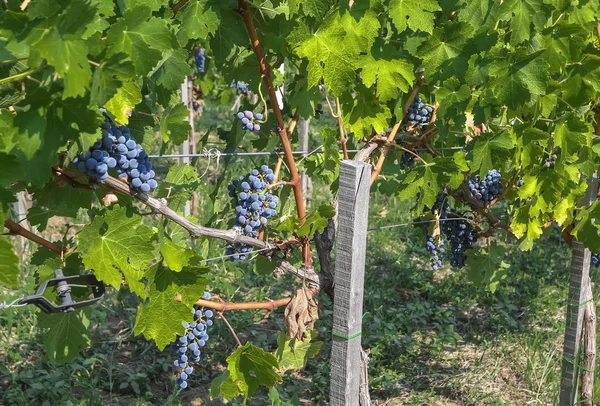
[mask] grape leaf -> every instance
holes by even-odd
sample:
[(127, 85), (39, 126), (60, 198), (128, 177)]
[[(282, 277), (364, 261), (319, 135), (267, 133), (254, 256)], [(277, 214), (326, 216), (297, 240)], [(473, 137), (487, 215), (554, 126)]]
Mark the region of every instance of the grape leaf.
[(219, 29), (220, 25), (219, 10), (214, 8), (214, 3), (204, 0), (191, 0), (181, 10), (179, 14), (181, 19), (181, 23), (180, 28), (177, 34), (180, 43), (185, 44), (188, 40), (193, 39), (205, 38), (214, 33)]
[(142, 101), (141, 91), (138, 85), (134, 82), (125, 82), (117, 91), (113, 97), (105, 103), (105, 108), (114, 115), (116, 121), (120, 124), (126, 125), (136, 105)]
[[(192, 317), (191, 312), (191, 307), (203, 293), (206, 285), (206, 279), (200, 276), (201, 269), (187, 268), (179, 272), (174, 272), (165, 267), (159, 265), (155, 265), (146, 272), (146, 277), (149, 281), (148, 296), (149, 300), (146, 304), (142, 304), (139, 309), (134, 329), (136, 335), (143, 334), (146, 339), (154, 339), (157, 346), (161, 350), (176, 339), (176, 334), (182, 334), (184, 330), (181, 323), (185, 321), (189, 322)], [(175, 297), (181, 294), (181, 302), (177, 302)]]
[(211, 386), (211, 398), (215, 398), (221, 395), (226, 399), (229, 400), (238, 395), (251, 396), (257, 391), (260, 386), (272, 387), (281, 381), (281, 376), (274, 371), (280, 368), (277, 359), (271, 354), (247, 342), (244, 346), (238, 347), (236, 351), (227, 358), (228, 367), (224, 374), (214, 380)]
[(455, 71), (467, 72), (469, 56), (465, 50), (467, 40), (472, 33), (472, 29), (468, 24), (460, 22), (452, 22), (445, 24), (441, 27), (435, 29), (432, 35), (418, 48), (418, 53), (423, 59), (423, 64), (424, 72), (427, 77), (434, 77), (440, 74), (445, 70)]
[(118, 90), (123, 84), (123, 80), (128, 81), (134, 77), (134, 68), (132, 62), (126, 59), (127, 55), (123, 53), (117, 53), (102, 62), (100, 66), (95, 69), (91, 87), (90, 104), (102, 106), (116, 94)]
[(160, 130), (162, 137), (165, 142), (171, 141), (175, 144), (178, 145), (187, 140), (191, 129), (189, 122), (185, 121), (188, 117), (189, 113), (187, 107), (183, 104), (180, 103), (167, 107), (160, 117)]
[(269, 275), (273, 273), (277, 266), (275, 262), (270, 260), (264, 256), (258, 255), (254, 261), (254, 272), (260, 275)]
[(319, 341), (315, 342), (312, 341), (316, 333), (312, 330), (304, 341), (291, 338), (289, 338), (285, 332), (280, 332), (277, 337), (277, 341), (278, 347), (274, 354), (278, 361), (280, 370), (284, 370), (286, 371), (291, 369), (295, 370), (304, 368), (310, 358), (314, 358), (320, 352), (323, 342)]
[(474, 252), (469, 253), (466, 262), (468, 269), (469, 278), (476, 286), (481, 287), (486, 286), (493, 294), (499, 283), (507, 277), (507, 271), (511, 266), (503, 261), (504, 256), (506, 251), (504, 247), (498, 245), (496, 241), (492, 241), (488, 248), (480, 248)]
[(504, 58), (500, 58), (491, 63), (489, 69), (489, 74), (491, 78), (496, 79), (491, 82), (491, 86), (497, 99), (500, 104), (504, 104), (513, 109), (516, 109), (529, 101), (533, 95), (540, 95), (544, 93), (548, 82), (548, 70), (549, 66), (546, 61), (539, 57), (544, 50), (533, 53), (528, 52), (524, 49), (519, 49), (514, 53), (509, 54)]
[(57, 73), (64, 78), (64, 89), (62, 97), (64, 99), (85, 95), (87, 89), (89, 89), (92, 76), (91, 70), (87, 55), (88, 51), (85, 42), (80, 39), (73, 39), (67, 40), (56, 28), (51, 30), (38, 41), (31, 46), (38, 51), (42, 58), (46, 59), (49, 64), (55, 67)]
[(90, 346), (90, 335), (87, 329), (91, 323), (83, 310), (77, 310), (72, 312), (66, 312), (55, 314), (46, 314), (40, 313), (38, 316), (38, 323), (40, 328), (48, 330), (44, 334), (44, 348), (50, 360), (56, 363), (67, 363), (72, 361), (79, 353), (80, 349)]
[(434, 27), (434, 12), (441, 10), (436, 0), (390, 0), (389, 13), (396, 28), (399, 33), (403, 32), (407, 27), (414, 31), (420, 30), (431, 34)]
[(600, 224), (598, 220), (600, 217), (600, 201), (597, 201), (588, 207), (583, 207), (576, 218), (578, 222), (572, 232), (575, 237), (593, 252), (600, 252)]
[(347, 97), (342, 99), (342, 107), (344, 114), (344, 122), (349, 125), (355, 137), (359, 139), (371, 135), (373, 131), (380, 134), (388, 125), (388, 121), (392, 116), (391, 112), (388, 106), (378, 102), (372, 92), (362, 87), (359, 95), (354, 99)]
[(499, 10), (500, 18), (502, 20), (510, 21), (510, 28), (511, 32), (510, 39), (510, 44), (517, 45), (530, 39), (532, 20), (535, 20), (541, 14), (542, 8), (542, 4), (540, 0), (529, 0), (519, 1), (511, 0), (502, 3)]
[(124, 275), (127, 283), (132, 291), (141, 297), (145, 297), (144, 283), (140, 281), (144, 275), (144, 269), (155, 259), (155, 246), (151, 240), (154, 234), (148, 227), (141, 225), (141, 216), (137, 214), (128, 214), (126, 208), (117, 206), (111, 210), (107, 210), (103, 215), (94, 216), (92, 223), (84, 227), (79, 235), (79, 244), (77, 251), (81, 253), (83, 262), (87, 269), (92, 269), (97, 277), (116, 288), (120, 287)]
[(180, 271), (189, 264), (190, 259), (194, 257), (195, 255), (194, 251), (188, 249), (175, 243), (167, 238), (161, 239), (160, 251), (164, 259), (167, 266), (172, 270), (176, 272)]
[(0, 284), (13, 288), (18, 288), (18, 278), (20, 273), (19, 264), (19, 259), (15, 253), (14, 253), (12, 244), (4, 237), (0, 237)]
[[(225, 60), (238, 51), (238, 46), (249, 46), (248, 33), (239, 14), (227, 7), (220, 9), (221, 20), (215, 33), (211, 38), (210, 47), (214, 55), (217, 60)], [(238, 80), (243, 79), (238, 77)]]
[(155, 79), (157, 84), (169, 90), (179, 89), (183, 82), (183, 78), (191, 74), (191, 70), (189, 64), (187, 63), (188, 55), (186, 51), (180, 49), (178, 50), (167, 51), (163, 53), (163, 58), (159, 63), (152, 73), (152, 77)]
[(162, 57), (161, 51), (171, 49), (171, 33), (165, 20), (151, 16), (151, 9), (145, 5), (140, 5), (134, 8), (128, 9), (124, 12), (123, 17), (119, 18), (111, 27), (108, 31), (106, 38), (109, 57), (122, 52), (129, 55), (138, 75), (145, 75), (159, 62)]
[(511, 131), (501, 131), (497, 133), (490, 133), (482, 134), (476, 138), (472, 166), (473, 171), (479, 171), (480, 176), (484, 176), (491, 169), (499, 167), (504, 160), (508, 158), (511, 150), (515, 147), (516, 143), (514, 135)]
[(81, 208), (91, 207), (94, 195), (87, 190), (68, 186), (59, 187), (55, 182), (50, 182), (41, 189), (36, 191), (33, 195), (36, 205), (29, 209), (27, 217), (31, 225), (36, 226), (36, 224), (39, 231), (45, 230), (48, 220), (54, 216), (67, 217), (76, 217)]
[(362, 82), (369, 88), (377, 83), (376, 94), (380, 101), (386, 102), (397, 97), (400, 91), (406, 93), (416, 78), (413, 72), (414, 68), (411, 64), (399, 59), (390, 60), (374, 59), (372, 55), (368, 55), (361, 58), (360, 64), (362, 68), (361, 75)]
[(21, 177), (22, 173), (22, 169), (20, 163), (14, 155), (9, 155), (0, 151), (0, 187), (4, 187), (9, 185), (17, 180)]

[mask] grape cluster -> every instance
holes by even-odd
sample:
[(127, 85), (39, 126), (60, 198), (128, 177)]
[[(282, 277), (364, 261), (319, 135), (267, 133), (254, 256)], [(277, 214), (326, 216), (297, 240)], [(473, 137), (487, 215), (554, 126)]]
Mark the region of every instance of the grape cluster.
[(466, 256), (465, 251), (473, 247), (478, 238), (478, 232), (468, 220), (451, 220), (462, 217), (451, 211), (446, 217), (446, 221), (442, 222), (442, 232), (449, 243), (450, 247), (450, 253), (449, 257), (450, 265), (454, 268), (461, 268), (465, 265)]
[[(442, 235), (438, 236), (436, 245), (436, 237), (429, 235), (429, 231), (430, 227), (429, 224), (423, 224), (426, 238), (426, 248), (430, 255), (430, 261), (433, 271), (438, 270), (443, 264), (442, 260), (444, 256), (445, 249), (444, 248), (444, 240)], [(423, 211), (427, 212), (431, 211), (440, 219), (446, 218), (449, 206), (447, 195), (440, 191), (436, 197), (436, 201), (432, 209), (426, 206)]]
[(500, 171), (492, 168), (482, 180), (479, 175), (475, 175), (474, 179), (469, 179), (467, 182), (469, 188), (472, 194), (479, 200), (485, 202), (491, 201), (502, 192), (504, 185), (500, 182), (501, 176)]
[(239, 81), (233, 80), (230, 86), (232, 87), (236, 87), (236, 90), (240, 91), (241, 93), (245, 95), (249, 92), (248, 85), (249, 84)]
[(263, 119), (263, 115), (260, 113), (254, 114), (253, 112), (246, 110), (237, 114), (238, 119), (240, 119), (241, 123), (241, 127), (243, 130), (256, 131), (260, 131), (260, 126), (257, 122)]
[(430, 255), (430, 261), (433, 271), (438, 270), (443, 264), (442, 260), (444, 252), (444, 240), (440, 235), (438, 244), (436, 245), (434, 236), (426, 236), (426, 248)]
[(433, 111), (432, 107), (423, 103), (421, 98), (417, 96), (409, 107), (409, 108), (404, 121), (404, 127), (410, 126), (408, 127), (419, 128), (428, 124), (431, 120)]
[(196, 53), (195, 56), (195, 64), (198, 72), (200, 73), (204, 73), (205, 71), (205, 52), (204, 48), (199, 48)]
[(86, 152), (81, 154), (73, 160), (72, 165), (76, 166), (80, 171), (97, 180), (101, 181), (107, 178), (109, 169), (115, 169), (119, 177), (126, 177), (132, 189), (146, 193), (156, 188), (158, 184), (154, 178), (155, 174), (148, 156), (142, 148), (131, 135), (129, 129), (124, 126), (118, 126), (106, 120), (102, 127), (102, 138), (98, 139)]
[[(176, 345), (174, 347), (179, 357), (173, 363), (177, 372), (177, 384), (184, 390), (188, 385), (187, 380), (194, 370), (190, 363), (199, 363), (201, 352), (200, 348), (205, 346), (209, 338), (207, 331), (209, 327), (213, 325), (213, 311), (209, 309), (207, 311), (203, 308), (197, 309), (193, 307), (191, 310), (194, 315), (194, 321), (190, 323), (184, 322), (182, 324), (184, 331), (183, 335), (177, 337)], [(209, 292), (204, 292), (202, 299), (207, 300), (211, 297)]]
[[(267, 186), (276, 180), (273, 171), (264, 164), (259, 170), (253, 169), (247, 179), (243, 176), (233, 181), (228, 187), (230, 197), (237, 199), (237, 204), (235, 208), (235, 222), (234, 229), (247, 236), (257, 238), (261, 229), (267, 224), (269, 218), (276, 216), (277, 213), (275, 209), (278, 204), (279, 198), (268, 191)], [(230, 260), (245, 260), (248, 253), (252, 251), (252, 247), (244, 244), (237, 243), (226, 246), (226, 255), (232, 255)]]

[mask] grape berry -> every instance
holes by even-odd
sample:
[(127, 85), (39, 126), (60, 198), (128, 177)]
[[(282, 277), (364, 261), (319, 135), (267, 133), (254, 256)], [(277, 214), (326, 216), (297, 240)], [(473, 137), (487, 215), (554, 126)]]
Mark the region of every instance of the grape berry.
[(241, 91), (239, 92), (245, 95), (246, 95), (249, 93), (248, 84), (240, 81), (233, 80), (230, 86), (232, 87), (236, 87), (236, 90)]
[[(199, 363), (201, 352), (200, 348), (205, 346), (209, 338), (207, 331), (209, 327), (213, 325), (213, 321), (211, 319), (214, 315), (212, 310), (203, 308), (197, 309), (192, 307), (191, 311), (194, 316), (194, 321), (191, 323), (183, 322), (182, 325), (184, 329), (183, 335), (177, 337), (176, 344), (172, 348), (177, 352), (178, 357), (173, 363), (177, 372), (177, 377), (176, 381), (180, 388), (184, 389), (188, 387), (187, 379), (193, 372), (193, 368), (192, 363)], [(202, 299), (207, 300), (211, 297), (209, 292), (204, 292)]]
[(98, 139), (86, 152), (81, 154), (73, 160), (72, 165), (96, 180), (100, 182), (109, 176), (108, 169), (115, 169), (119, 177), (126, 177), (130, 187), (134, 190), (146, 193), (156, 188), (158, 184), (155, 179), (155, 173), (152, 169), (152, 165), (147, 154), (131, 135), (129, 129), (124, 126), (118, 126), (106, 120), (102, 127), (102, 138)]
[[(247, 178), (243, 177), (232, 181), (228, 188), (230, 196), (237, 199), (237, 204), (235, 208), (235, 222), (234, 229), (243, 234), (253, 238), (257, 238), (261, 229), (267, 224), (269, 218), (276, 216), (277, 213), (275, 209), (279, 203), (279, 198), (268, 191), (267, 185), (273, 183), (275, 179), (274, 172), (265, 165), (262, 165), (260, 171), (255, 168)], [(226, 255), (232, 255), (230, 260), (245, 260), (248, 253), (252, 251), (252, 247), (239, 243), (231, 244), (226, 247)]]
[(241, 123), (241, 127), (243, 130), (256, 131), (260, 131), (260, 126), (257, 122), (263, 119), (263, 115), (260, 113), (254, 114), (253, 112), (246, 110), (237, 114), (238, 119), (240, 119)]

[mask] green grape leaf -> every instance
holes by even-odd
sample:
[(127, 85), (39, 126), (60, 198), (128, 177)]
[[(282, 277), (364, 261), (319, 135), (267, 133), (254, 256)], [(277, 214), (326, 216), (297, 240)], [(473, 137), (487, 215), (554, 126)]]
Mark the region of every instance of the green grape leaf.
[(545, 60), (539, 57), (543, 51), (531, 53), (523, 49), (518, 49), (517, 52), (510, 54), (503, 58), (501, 57), (492, 62), (489, 67), (489, 74), (493, 81), (491, 81), (491, 87), (499, 103), (507, 105), (510, 109), (516, 109), (526, 103), (535, 95), (540, 95), (544, 94), (548, 81), (548, 71), (549, 65)]
[(167, 20), (152, 17), (150, 8), (145, 5), (140, 5), (134, 8), (128, 9), (124, 12), (123, 17), (119, 18), (111, 27), (108, 31), (106, 38), (106, 42), (108, 46), (108, 57), (118, 53), (125, 53), (129, 56), (133, 64), (138, 75), (146, 75), (161, 60), (162, 55), (161, 51), (166, 51), (172, 48), (171, 41), (171, 33), (168, 27)]
[(102, 106), (115, 96), (120, 87), (123, 85), (123, 81), (128, 81), (134, 77), (134, 67), (131, 61), (127, 60), (127, 55), (123, 53), (117, 53), (102, 62), (100, 66), (95, 69), (92, 81), (90, 99), (90, 104), (95, 105)]
[(234, 396), (243, 395), (250, 398), (257, 391), (260, 386), (272, 387), (281, 381), (281, 376), (275, 370), (279, 369), (279, 365), (275, 356), (247, 342), (244, 346), (238, 347), (236, 351), (227, 358), (228, 367), (224, 374), (217, 378), (211, 385), (211, 399), (222, 395), (227, 400), (231, 400)]
[(276, 269), (277, 265), (274, 261), (270, 260), (264, 256), (258, 255), (254, 262), (254, 272), (260, 275), (268, 275), (272, 274), (275, 269)]
[(189, 264), (191, 257), (192, 259), (195, 255), (194, 251), (188, 249), (182, 246), (175, 243), (166, 237), (161, 240), (160, 251), (164, 259), (167, 266), (172, 270), (176, 272), (180, 272), (183, 268)]
[(300, 6), (304, 15), (313, 17), (318, 18), (322, 18), (330, 8), (330, 3), (326, 0), (289, 0), (288, 2), (291, 14), (295, 14), (299, 12)]
[(56, 216), (63, 217), (77, 217), (78, 213), (81, 208), (86, 208), (91, 207), (94, 195), (87, 190), (79, 188), (75, 188), (68, 186), (59, 187), (56, 182), (50, 182), (41, 189), (34, 192), (33, 197), (37, 204), (28, 211), (27, 217), (31, 225), (36, 226), (39, 231), (45, 230), (49, 219)]
[(427, 77), (433, 77), (447, 70), (463, 73), (467, 71), (469, 56), (465, 50), (467, 40), (472, 33), (472, 29), (468, 24), (459, 22), (445, 24), (441, 27), (435, 29), (433, 33), (418, 49), (418, 54), (423, 60), (423, 64), (424, 72)]
[(506, 251), (504, 247), (497, 245), (496, 241), (492, 241), (487, 249), (482, 247), (473, 252), (468, 254), (466, 263), (468, 267), (469, 278), (476, 286), (481, 287), (486, 286), (493, 294), (499, 283), (507, 277), (507, 271), (511, 266), (503, 261), (504, 256)]
[(457, 78), (450, 78), (444, 82), (442, 87), (436, 92), (436, 101), (438, 102), (439, 106), (437, 110), (437, 116), (443, 119), (450, 118), (456, 118), (460, 115), (464, 118), (464, 112), (471, 94), (471, 91), (468, 86), (464, 84), (461, 86)]
[(20, 273), (19, 264), (19, 259), (14, 252), (12, 244), (4, 237), (0, 237), (0, 284), (12, 288), (18, 288), (18, 278)]
[(73, 39), (67, 40), (59, 31), (57, 27), (51, 30), (32, 46), (48, 63), (54, 67), (59, 75), (64, 78), (64, 89), (62, 98), (65, 99), (72, 97), (83, 96), (90, 87), (92, 76), (91, 70), (87, 55), (88, 53), (87, 47), (84, 41), (80, 39)]
[(297, 113), (302, 117), (307, 119), (314, 116), (317, 104), (322, 101), (322, 96), (318, 88), (319, 87), (312, 87), (308, 90), (308, 82), (306, 78), (299, 78), (289, 85), (290, 93), (289, 103), (292, 109), (296, 109)]
[(487, 0), (473, 0), (466, 2), (466, 7), (458, 12), (458, 19), (463, 22), (466, 22), (476, 29), (480, 27), (493, 28), (498, 19), (500, 2), (491, 2)]
[(582, 242), (586, 248), (588, 248), (594, 252), (600, 252), (600, 223), (596, 220), (600, 218), (600, 201), (595, 201), (593, 204), (587, 207), (583, 207), (576, 218), (578, 222), (572, 232), (572, 234), (576, 237), (578, 241)]
[(178, 103), (177, 104), (167, 107), (160, 117), (160, 130), (162, 137), (165, 142), (172, 141), (176, 146), (187, 140), (191, 129), (189, 122), (185, 121), (188, 118), (189, 112), (187, 108), (184, 104)]
[[(586, 42), (586, 38), (588, 34), (585, 28), (579, 25), (569, 24), (559, 24), (554, 30), (544, 37), (545, 48), (544, 59), (549, 63), (551, 71), (557, 72), (567, 63), (573, 63), (580, 60)], [(595, 68), (599, 67), (596, 63)]]
[(376, 94), (380, 101), (385, 102), (398, 97), (399, 92), (407, 92), (412, 85), (415, 79), (414, 68), (411, 64), (401, 59), (387, 60), (382, 59), (378, 60), (374, 59), (372, 55), (368, 55), (361, 58), (360, 66), (362, 67), (361, 78), (364, 85), (370, 88), (377, 83)]
[(516, 142), (513, 132), (508, 130), (495, 133), (485, 133), (476, 138), (473, 155), (472, 170), (479, 171), (480, 176), (484, 176), (491, 169), (500, 167), (505, 160), (509, 157), (510, 151), (516, 146)]
[(22, 174), (22, 170), (20, 163), (17, 158), (13, 155), (9, 155), (0, 151), (0, 187), (8, 186), (20, 178)]
[(511, 44), (516, 45), (528, 40), (530, 39), (532, 20), (542, 12), (542, 2), (539, 0), (530, 0), (518, 1), (510, 0), (502, 3), (499, 12), (501, 16), (500, 19), (503, 20), (510, 21), (510, 28), (511, 32), (510, 39)]
[(142, 101), (142, 95), (139, 86), (134, 82), (125, 82), (117, 91), (115, 95), (105, 103), (105, 108), (114, 115), (116, 121), (120, 124), (126, 125), (136, 105)]
[(307, 216), (304, 223), (296, 232), (300, 237), (309, 236), (311, 239), (315, 233), (322, 233), (328, 224), (328, 220), (335, 215), (335, 209), (330, 205), (322, 205), (316, 211), (312, 213)]
[(116, 288), (120, 287), (124, 275), (130, 290), (141, 297), (145, 297), (145, 288), (141, 280), (144, 275), (144, 270), (155, 258), (155, 246), (151, 240), (154, 234), (148, 227), (141, 225), (141, 216), (137, 214), (128, 214), (126, 208), (117, 206), (111, 210), (107, 210), (104, 214), (95, 216), (91, 224), (85, 226), (79, 234), (79, 243), (77, 251), (81, 253), (83, 262), (87, 269), (92, 269), (97, 277)]
[(40, 313), (38, 316), (38, 323), (40, 328), (48, 330), (44, 334), (44, 348), (51, 362), (58, 363), (68, 363), (78, 356), (80, 350), (89, 346), (91, 341), (88, 329), (90, 322), (88, 318), (83, 310), (78, 310), (71, 312), (66, 312), (54, 314), (46, 314)]
[(154, 78), (157, 84), (169, 90), (179, 89), (183, 82), (183, 78), (191, 74), (191, 69), (187, 61), (188, 57), (188, 53), (184, 50), (180, 49), (176, 50), (167, 51), (163, 53), (163, 58), (159, 63), (152, 73), (153, 80)]
[(569, 162), (577, 162), (579, 153), (584, 146), (591, 146), (591, 142), (593, 133), (593, 128), (591, 124), (584, 121), (573, 115), (568, 115), (558, 122), (555, 128), (555, 145), (560, 146), (560, 155), (559, 160), (565, 160)]
[(295, 370), (304, 368), (310, 358), (314, 358), (320, 351), (323, 344), (321, 341), (314, 342), (313, 339), (316, 334), (314, 331), (310, 331), (308, 337), (303, 341), (291, 338), (289, 338), (285, 332), (280, 332), (277, 337), (277, 341), (278, 347), (274, 354), (279, 364), (280, 371)]
[(389, 13), (396, 28), (399, 33), (403, 32), (407, 27), (414, 31), (420, 30), (431, 34), (433, 32), (435, 16), (433, 12), (441, 10), (436, 0), (390, 0)]
[(191, 0), (181, 10), (179, 14), (181, 21), (180, 29), (177, 34), (179, 40), (181, 44), (185, 44), (188, 40), (193, 39), (206, 38), (215, 33), (220, 27), (220, 20), (218, 10), (213, 10), (214, 3), (210, 4), (208, 0)]
[(318, 85), (323, 78), (328, 91), (333, 95), (339, 95), (343, 92), (347, 85), (355, 80), (355, 71), (359, 66), (358, 56), (362, 53), (368, 52), (374, 40), (378, 34), (379, 26), (378, 20), (370, 15), (357, 22), (346, 12), (343, 16), (333, 19), (325, 29), (320, 29), (296, 47), (296, 52), (300, 57), (308, 59), (308, 86), (313, 87)]
[[(220, 10), (221, 20), (215, 33), (211, 38), (210, 47), (214, 55), (217, 60), (227, 60), (230, 56), (239, 52), (239, 46), (244, 47), (249, 46), (248, 33), (240, 15), (230, 8), (225, 7)], [(236, 77), (239, 80), (244, 80), (244, 78)]]
[[(206, 279), (200, 276), (200, 269), (187, 268), (179, 272), (174, 272), (165, 267), (154, 265), (145, 273), (149, 283), (147, 296), (149, 300), (146, 304), (140, 305), (135, 324), (134, 331), (136, 335), (143, 334), (146, 339), (154, 339), (157, 346), (161, 350), (176, 339), (176, 334), (182, 335), (184, 331), (181, 322), (189, 322), (192, 318), (191, 307), (204, 292), (206, 284)], [(182, 302), (177, 302), (176, 297), (179, 293)]]
[(342, 109), (344, 113), (344, 123), (349, 125), (356, 138), (360, 139), (371, 135), (373, 131), (380, 134), (388, 125), (388, 120), (392, 117), (392, 113), (387, 105), (378, 102), (370, 91), (362, 91), (356, 99), (346, 98), (342, 99)]

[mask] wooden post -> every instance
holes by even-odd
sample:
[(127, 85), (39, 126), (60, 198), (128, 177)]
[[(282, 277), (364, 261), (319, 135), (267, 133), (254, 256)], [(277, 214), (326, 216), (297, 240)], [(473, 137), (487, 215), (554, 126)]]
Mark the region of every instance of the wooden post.
[[(309, 120), (305, 120), (304, 118), (300, 118), (298, 124), (298, 131), (300, 147), (300, 150), (306, 152), (302, 155), (305, 157), (308, 155), (309, 141)], [(313, 197), (309, 195), (309, 179), (305, 171), (300, 174), (303, 195), (305, 200), (305, 206), (308, 208)]]
[(364, 276), (368, 219), (369, 197), (371, 166), (363, 162), (350, 160), (341, 162), (340, 174), (337, 248), (334, 283), (333, 337), (331, 361), (330, 406), (358, 406), (361, 368), (361, 340)]
[[(585, 305), (587, 286), (590, 282), (589, 273), (591, 254), (589, 249), (585, 248), (581, 242), (574, 240), (572, 247), (572, 259), (566, 316), (566, 320), (559, 402), (559, 406), (572, 406), (578, 403), (578, 397), (580, 365), (580, 352), (583, 322), (585, 311)], [(595, 201), (598, 188), (598, 174), (594, 173), (588, 182), (586, 197), (579, 202), (579, 206), (589, 205)]]
[[(193, 97), (193, 92), (190, 86), (190, 81), (192, 81), (191, 84), (193, 87), (193, 80), (188, 75), (181, 86), (181, 101), (187, 106), (190, 113), (188, 117), (191, 127), (191, 134), (193, 134), (193, 107), (192, 103)], [(190, 147), (189, 136), (179, 147), (179, 154), (185, 155), (190, 154)], [(187, 217), (190, 215), (191, 207), (190, 201), (187, 201), (184, 210), (184, 216)], [(190, 164), (190, 157), (182, 157), (178, 159), (180, 163)]]
[(593, 299), (592, 284), (590, 280), (587, 285), (585, 311), (584, 314), (585, 332), (583, 341), (584, 343), (584, 355), (583, 364), (582, 383), (581, 387), (583, 403), (584, 406), (593, 406), (594, 378), (594, 374), (596, 355), (596, 318), (595, 305)]

